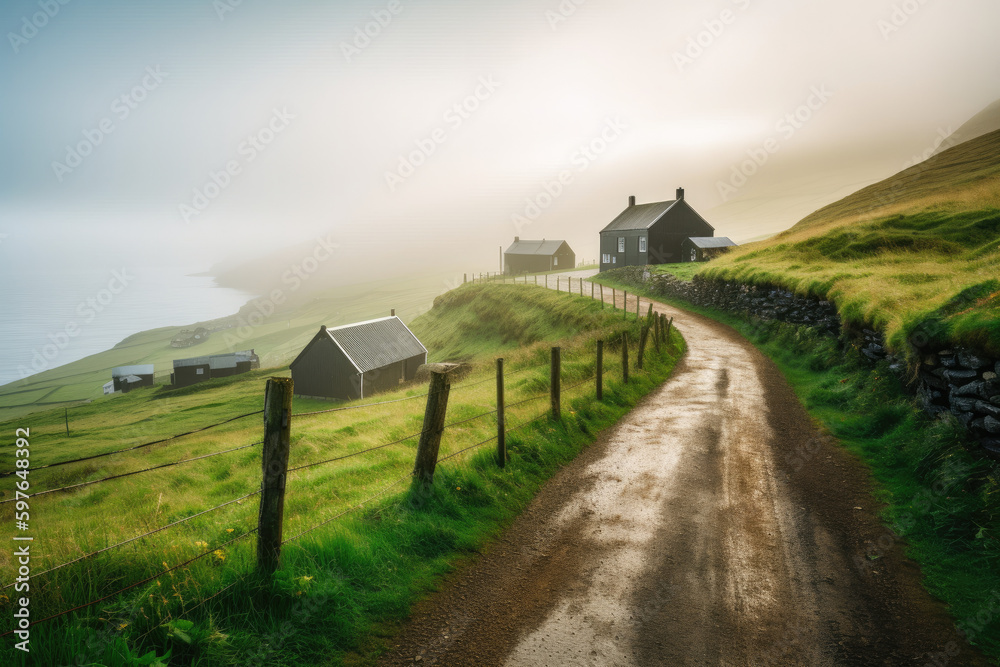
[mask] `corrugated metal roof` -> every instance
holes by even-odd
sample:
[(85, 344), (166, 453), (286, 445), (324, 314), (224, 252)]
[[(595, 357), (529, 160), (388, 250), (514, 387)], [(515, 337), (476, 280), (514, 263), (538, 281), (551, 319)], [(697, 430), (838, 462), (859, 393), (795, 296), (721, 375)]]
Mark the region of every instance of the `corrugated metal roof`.
[(688, 239), (694, 246), (702, 249), (706, 249), (726, 247), (736, 246), (736, 244), (727, 237), (692, 237)]
[(176, 368), (206, 365), (213, 369), (218, 368), (235, 368), (238, 362), (243, 362), (252, 361), (254, 356), (253, 350), (246, 350), (236, 352), (217, 355), (213, 355), (182, 359), (173, 360), (173, 367)]
[(564, 240), (546, 240), (520, 240), (513, 242), (509, 248), (505, 251), (505, 254), (522, 255), (543, 255), (547, 256), (554, 255), (565, 242)]
[(661, 217), (675, 204), (677, 200), (630, 206), (601, 231), (618, 231), (647, 229)]
[(206, 356), (191, 358), (183, 359), (178, 359), (173, 361), (173, 368), (177, 368), (208, 365), (210, 357)]
[(397, 316), (384, 318), (327, 329), (327, 333), (334, 342), (338, 344), (357, 369), (362, 373), (422, 354), (428, 351)]
[(130, 375), (154, 375), (154, 364), (149, 364), (147, 365), (133, 365), (116, 367), (112, 369), (112, 377), (122, 377)]
[(132, 383), (141, 382), (142, 378), (136, 375), (128, 375), (123, 378), (126, 383)]

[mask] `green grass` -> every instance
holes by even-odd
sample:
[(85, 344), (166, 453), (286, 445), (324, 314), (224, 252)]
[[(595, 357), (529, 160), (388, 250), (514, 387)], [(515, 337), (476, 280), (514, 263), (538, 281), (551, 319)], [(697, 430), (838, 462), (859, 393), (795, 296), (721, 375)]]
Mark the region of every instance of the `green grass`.
[[(779, 323), (746, 322), (727, 313), (674, 300), (667, 301), (731, 325), (775, 361), (811, 415), (870, 468), (877, 483), (877, 497), (884, 503), (883, 520), (907, 541), (907, 554), (921, 564), (925, 588), (945, 603), (959, 627), (965, 630), (972, 642), (994, 660), (1000, 660), (1000, 616), (991, 609), (1000, 592), (1000, 503), (1000, 477), (994, 464), (970, 448), (962, 427), (953, 420), (935, 421), (926, 416), (895, 375), (883, 364), (873, 369), (854, 351), (840, 349), (838, 340), (819, 336), (811, 329)], [(877, 548), (871, 553), (854, 555), (856, 561), (879, 557)], [(601, 279), (606, 284), (643, 293), (635, 287)]]
[(864, 189), (809, 216), (790, 229), (769, 240), (740, 247), (708, 264), (701, 272), (707, 277), (782, 287), (833, 301), (846, 323), (873, 326), (885, 332), (891, 348), (910, 357), (916, 351), (908, 342), (918, 329), (941, 345), (963, 343), (1000, 357), (1000, 181), (1000, 132), (995, 132), (950, 149), (891, 178)]
[(653, 272), (659, 274), (668, 274), (684, 281), (690, 281), (698, 273), (705, 268), (705, 264), (694, 262), (680, 263), (657, 265), (652, 268)]
[[(527, 425), (508, 435), (509, 464), (500, 471), (490, 444), (439, 463), (433, 487), (408, 486), (417, 442), (410, 440), (371, 453), (290, 473), (286, 498), (284, 536), (294, 536), (371, 499), (364, 507), (285, 545), (277, 581), (265, 586), (252, 575), (257, 502), (251, 498), (49, 574), (42, 570), (247, 494), (260, 486), (260, 450), (255, 447), (142, 475), (31, 499), (31, 519), (35, 536), (31, 601), (34, 620), (102, 597), (210, 550), (211, 555), (120, 595), (32, 629), (32, 664), (138, 664), (135, 656), (169, 656), (169, 665), (232, 665), (372, 664), (414, 603), (458, 563), (479, 551), (521, 511), (543, 482), (669, 375), (684, 342), (675, 336), (671, 355), (648, 355), (646, 369), (624, 386), (614, 365), (605, 373), (605, 402), (594, 402), (592, 382), (568, 389), (593, 375), (596, 340), (602, 337), (611, 356), (624, 328), (635, 341), (637, 323), (588, 299), (524, 286), (467, 285), (438, 300), (436, 307), (412, 326), (471, 365), (471, 374), (453, 384), (447, 422), (475, 417), (494, 409), (494, 342), (506, 358), (508, 403), (541, 395), (538, 400), (507, 410), (507, 426)], [(37, 413), (15, 423), (30, 427), (33, 465), (117, 449), (260, 409), (265, 379), (273, 370), (212, 381), (184, 389), (148, 388), (71, 410), (71, 436), (64, 436), (61, 409)], [(406, 437), (421, 430), (426, 387), (414, 385), (363, 402), (413, 397), (410, 401), (293, 419), (291, 467), (319, 462)], [(30, 473), (33, 491), (81, 482), (252, 443), (263, 434), (258, 415), (192, 436), (133, 452)], [(488, 415), (447, 429), (441, 447), (441, 459), (495, 435), (495, 419)], [(563, 349), (563, 420), (530, 421), (547, 411), (548, 349), (557, 340)], [(507, 343), (494, 339), (497, 321), (513, 321), (524, 308), (542, 321), (540, 330), (526, 325)], [(10, 548), (0, 553), (1, 584), (11, 580), (15, 565)], [(293, 414), (332, 407), (329, 402), (295, 399)], [(3, 664), (27, 664), (7, 641), (0, 652)], [(11, 620), (13, 591), (0, 593), (0, 613)], [(13, 468), (12, 446), (0, 447), (0, 471)], [(0, 521), (12, 522), (12, 506), (0, 505)]]

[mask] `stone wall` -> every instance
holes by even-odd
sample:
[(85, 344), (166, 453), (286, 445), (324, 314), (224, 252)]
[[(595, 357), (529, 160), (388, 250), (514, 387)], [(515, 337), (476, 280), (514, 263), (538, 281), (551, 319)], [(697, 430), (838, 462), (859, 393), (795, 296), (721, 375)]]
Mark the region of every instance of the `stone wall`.
[(813, 327), (825, 334), (842, 339), (845, 345), (857, 348), (864, 357), (874, 363), (885, 360), (919, 398), (925, 411), (935, 417), (950, 412), (993, 457), (1000, 458), (1000, 361), (974, 350), (962, 347), (934, 350), (925, 345), (913, 355), (916, 370), (888, 349), (883, 334), (871, 328), (844, 327), (834, 304), (821, 299), (796, 295), (779, 287), (750, 285), (697, 277), (688, 283), (669, 275), (652, 274), (646, 267), (628, 267), (605, 273), (608, 277), (634, 287), (641, 287), (655, 296), (681, 299), (697, 305), (716, 308), (747, 318), (774, 320)]

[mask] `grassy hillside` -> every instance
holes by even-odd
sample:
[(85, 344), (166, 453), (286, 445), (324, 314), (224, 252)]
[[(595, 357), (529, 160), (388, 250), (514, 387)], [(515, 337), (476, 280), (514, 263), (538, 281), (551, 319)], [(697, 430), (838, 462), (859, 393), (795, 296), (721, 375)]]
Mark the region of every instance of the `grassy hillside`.
[[(32, 618), (36, 620), (109, 596), (107, 600), (32, 628), (32, 664), (122, 665), (150, 652), (174, 665), (227, 665), (371, 664), (392, 625), (404, 619), (411, 604), (460, 558), (476, 551), (523, 508), (542, 482), (667, 376), (684, 344), (677, 336), (668, 356), (648, 355), (646, 369), (622, 386), (618, 366), (608, 364), (603, 404), (592, 400), (595, 339), (618, 340), (624, 327), (635, 341), (637, 324), (591, 300), (528, 285), (466, 285), (438, 299), (434, 308), (412, 325), (425, 335), (436, 359), (465, 359), (473, 370), (451, 388), (446, 429), (433, 488), (408, 487), (424, 410), (426, 385), (414, 385), (357, 403), (336, 404), (296, 398), (293, 408), (291, 469), (285, 506), (283, 565), (273, 585), (262, 586), (252, 573), (260, 475), (261, 410), (267, 370), (183, 388), (149, 387), (75, 408), (70, 437), (63, 433), (62, 410), (51, 410), (1, 424), (0, 428), (30, 427), (32, 467), (117, 451), (247, 414), (229, 423), (148, 447), (31, 472), (31, 523), (40, 548), (32, 559)], [(498, 353), (506, 358), (507, 427), (510, 463), (500, 471), (489, 438), (495, 434), (493, 360)], [(557, 339), (563, 348), (563, 420), (547, 420), (548, 349)], [(39, 492), (175, 463), (169, 467), (49, 494)], [(0, 551), (1, 586), (13, 582), (13, 550)], [(523, 321), (515, 336), (497, 340), (497, 322)], [(14, 469), (14, 446), (0, 446), (0, 472)], [(0, 589), (0, 613), (11, 620), (13, 591)], [(8, 640), (0, 650), (2, 664), (23, 664)], [(14, 507), (0, 503), (0, 519), (12, 525)], [(11, 486), (4, 484), (0, 501), (11, 500)], [(333, 407), (342, 410), (318, 415), (302, 414)], [(136, 582), (145, 582), (121, 594), (116, 592)], [(194, 557), (198, 560), (161, 575)]]
[(830, 298), (849, 322), (872, 324), (886, 331), (891, 346), (906, 353), (908, 337), (918, 328), (939, 342), (962, 342), (1000, 355), (1000, 136), (999, 130), (955, 147), (886, 180), (866, 188), (812, 214), (787, 231), (767, 241), (744, 246), (712, 262), (703, 273), (707, 276), (757, 283), (783, 285), (798, 292)]
[(159, 382), (167, 383), (173, 359), (222, 353), (253, 348), (261, 358), (262, 367), (285, 365), (294, 357), (323, 324), (331, 326), (388, 315), (393, 308), (405, 322), (428, 310), (434, 298), (453, 285), (442, 276), (425, 276), (407, 279), (403, 290), (399, 279), (342, 287), (306, 295), (287, 293), (288, 300), (278, 305), (262, 299), (259, 307), (252, 302), (233, 317), (221, 319), (234, 323), (234, 328), (214, 333), (206, 342), (194, 347), (179, 349), (170, 347), (170, 341), (182, 329), (207, 324), (201, 323), (146, 331), (128, 337), (111, 349), (4, 386), (0, 387), (0, 419), (9, 419), (48, 407), (102, 397), (102, 385), (110, 379), (110, 371), (114, 366), (134, 364), (154, 364)]

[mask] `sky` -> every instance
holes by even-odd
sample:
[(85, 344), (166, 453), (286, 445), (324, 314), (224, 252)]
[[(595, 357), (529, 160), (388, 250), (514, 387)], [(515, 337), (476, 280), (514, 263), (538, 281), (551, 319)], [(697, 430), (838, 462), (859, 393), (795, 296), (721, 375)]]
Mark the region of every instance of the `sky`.
[(742, 241), (785, 229), (815, 208), (898, 171), (1000, 96), (1000, 4), (993, 0), (720, 0), (715, 1), (585, 0), (266, 2), (261, 0), (5, 0), (0, 9), (0, 280), (11, 285), (26, 268), (49, 262), (65, 269), (112, 265), (125, 254), (163, 267), (229, 265), (322, 236), (333, 239), (362, 272), (383, 267), (410, 270), (448, 266), (473, 271), (497, 270), (498, 249), (517, 237), (567, 239), (581, 260), (597, 258), (598, 231), (624, 208), (631, 194), (641, 203), (673, 199), (676, 187), (685, 187), (687, 200), (723, 234)]

